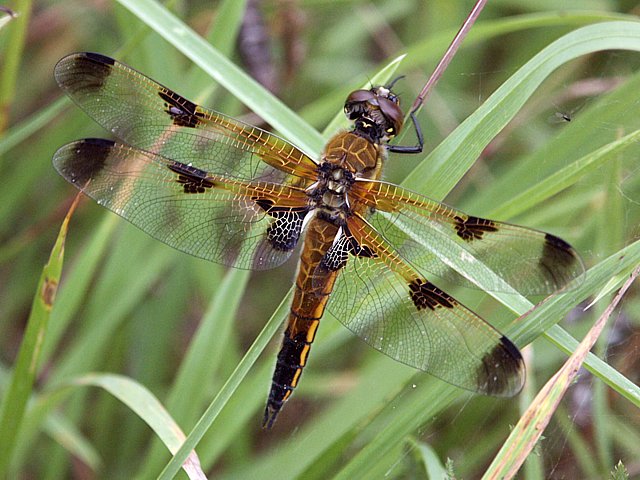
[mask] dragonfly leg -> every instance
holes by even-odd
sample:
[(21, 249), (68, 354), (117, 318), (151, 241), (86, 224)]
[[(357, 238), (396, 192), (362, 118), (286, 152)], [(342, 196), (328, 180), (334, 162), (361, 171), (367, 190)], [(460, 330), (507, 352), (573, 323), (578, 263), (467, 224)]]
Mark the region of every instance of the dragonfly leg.
[(418, 144), (414, 146), (394, 145), (387, 145), (387, 150), (391, 152), (405, 154), (411, 154), (422, 153), (424, 145), (424, 140), (421, 128), (418, 122), (414, 110), (410, 114), (410, 115), (418, 141)]

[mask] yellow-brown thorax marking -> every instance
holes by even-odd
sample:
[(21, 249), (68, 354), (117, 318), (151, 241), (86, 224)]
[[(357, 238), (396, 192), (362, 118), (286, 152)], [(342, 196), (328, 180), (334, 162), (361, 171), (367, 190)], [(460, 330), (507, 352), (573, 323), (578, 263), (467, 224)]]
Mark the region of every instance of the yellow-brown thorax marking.
[(379, 179), (381, 175), (382, 164), (385, 160), (386, 152), (385, 148), (381, 144), (376, 144), (352, 132), (343, 132), (334, 136), (326, 145), (322, 160), (341, 167), (351, 172), (357, 177), (369, 179)]

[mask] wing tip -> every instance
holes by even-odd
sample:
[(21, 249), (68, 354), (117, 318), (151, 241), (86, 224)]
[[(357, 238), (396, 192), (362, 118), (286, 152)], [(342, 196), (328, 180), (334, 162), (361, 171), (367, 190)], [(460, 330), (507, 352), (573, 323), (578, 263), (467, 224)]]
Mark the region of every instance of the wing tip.
[(547, 280), (555, 291), (570, 289), (580, 283), (585, 274), (585, 267), (582, 259), (575, 248), (561, 238), (546, 232), (544, 237), (545, 241), (541, 257), (539, 262), (541, 266), (546, 274)]
[(115, 59), (98, 53), (90, 52), (80, 52), (68, 55), (59, 60), (54, 69), (54, 76), (59, 86), (68, 94), (75, 94), (82, 91), (98, 91), (103, 88), (107, 77), (111, 74), (112, 68), (116, 63)]
[(115, 59), (99, 53), (93, 52), (82, 52), (77, 54), (79, 57), (83, 57), (96, 63), (108, 65), (115, 65)]
[(76, 62), (88, 60), (94, 63), (102, 64), (111, 66), (116, 64), (116, 60), (100, 53), (94, 52), (73, 52), (75, 53), (68, 54), (61, 58), (57, 63), (57, 65), (63, 65)]
[(99, 138), (90, 138), (82, 140), (76, 141), (60, 147), (53, 157), (53, 165), (57, 172), (70, 182), (81, 188), (89, 181), (94, 178), (97, 173), (103, 169), (111, 150), (115, 144), (113, 141)]
[(517, 395), (523, 388), (526, 374), (526, 370), (523, 358), (520, 351), (507, 337), (503, 335), (493, 349), (488, 352), (483, 356), (478, 377), (480, 379), (478, 391), (492, 396), (507, 397), (511, 397)]

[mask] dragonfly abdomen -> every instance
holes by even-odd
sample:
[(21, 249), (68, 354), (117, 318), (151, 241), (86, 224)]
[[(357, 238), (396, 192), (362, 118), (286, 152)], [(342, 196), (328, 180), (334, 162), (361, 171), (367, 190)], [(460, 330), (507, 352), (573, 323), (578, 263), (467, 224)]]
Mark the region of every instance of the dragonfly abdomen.
[[(306, 319), (298, 316), (295, 312), (290, 312), (288, 324), (277, 359), (266, 409), (264, 414), (263, 427), (270, 428), (283, 405), (290, 396), (297, 385), (307, 360), (307, 357), (319, 323), (319, 319)], [(306, 330), (294, 335), (294, 330)]]
[(306, 364), (311, 345), (314, 340), (319, 323), (334, 285), (338, 272), (322, 268), (318, 268), (327, 251), (331, 246), (338, 230), (338, 226), (317, 217), (309, 221), (297, 273), (295, 291), (282, 344), (278, 356), (268, 400), (264, 415), (263, 428), (270, 428), (283, 405), (291, 395), (298, 384), (302, 372)]

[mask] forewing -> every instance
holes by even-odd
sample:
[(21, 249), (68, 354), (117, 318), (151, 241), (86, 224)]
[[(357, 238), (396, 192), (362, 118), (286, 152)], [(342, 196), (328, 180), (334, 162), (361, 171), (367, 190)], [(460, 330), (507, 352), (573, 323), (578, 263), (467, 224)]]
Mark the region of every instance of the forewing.
[(524, 380), (524, 365), (519, 351), (508, 339), (463, 305), (422, 276), (396, 254), (391, 247), (361, 217), (355, 216), (348, 220), (348, 234), (358, 246), (356, 252), (366, 252), (360, 256), (351, 254), (335, 285), (327, 309), (348, 328), (376, 349), (401, 362), (425, 371), (447, 382), (472, 391), (499, 396), (512, 396), (521, 390)]
[(100, 204), (123, 217), (152, 236), (175, 248), (198, 257), (238, 268), (253, 269), (266, 269), (280, 264), (288, 258), (295, 247), (301, 233), (303, 219), (309, 210), (307, 195), (299, 188), (262, 182), (246, 182), (225, 178), (150, 152), (102, 139), (85, 139), (63, 146), (56, 153), (53, 160), (54, 166), (62, 176)]
[(286, 141), (265, 131), (214, 111), (199, 106), (145, 76), (139, 72), (111, 58), (96, 53), (77, 53), (62, 58), (55, 68), (55, 77), (60, 87), (91, 117), (126, 144), (173, 159), (187, 165), (191, 164), (210, 173), (244, 181), (257, 180), (305, 186), (316, 180), (316, 165), (308, 156)]
[(556, 236), (540, 231), (510, 224), (471, 216), (423, 196), (386, 182), (357, 182), (351, 192), (355, 200), (369, 206), (368, 221), (396, 248), (400, 255), (417, 267), (438, 277), (465, 286), (477, 287), (440, 258), (436, 253), (447, 249), (459, 257), (468, 273), (473, 275), (480, 263), (494, 272), (498, 278), (484, 278), (484, 286), (493, 291), (507, 291), (511, 287), (523, 294), (549, 294), (565, 287), (584, 275), (584, 265), (579, 255), (571, 245)]

